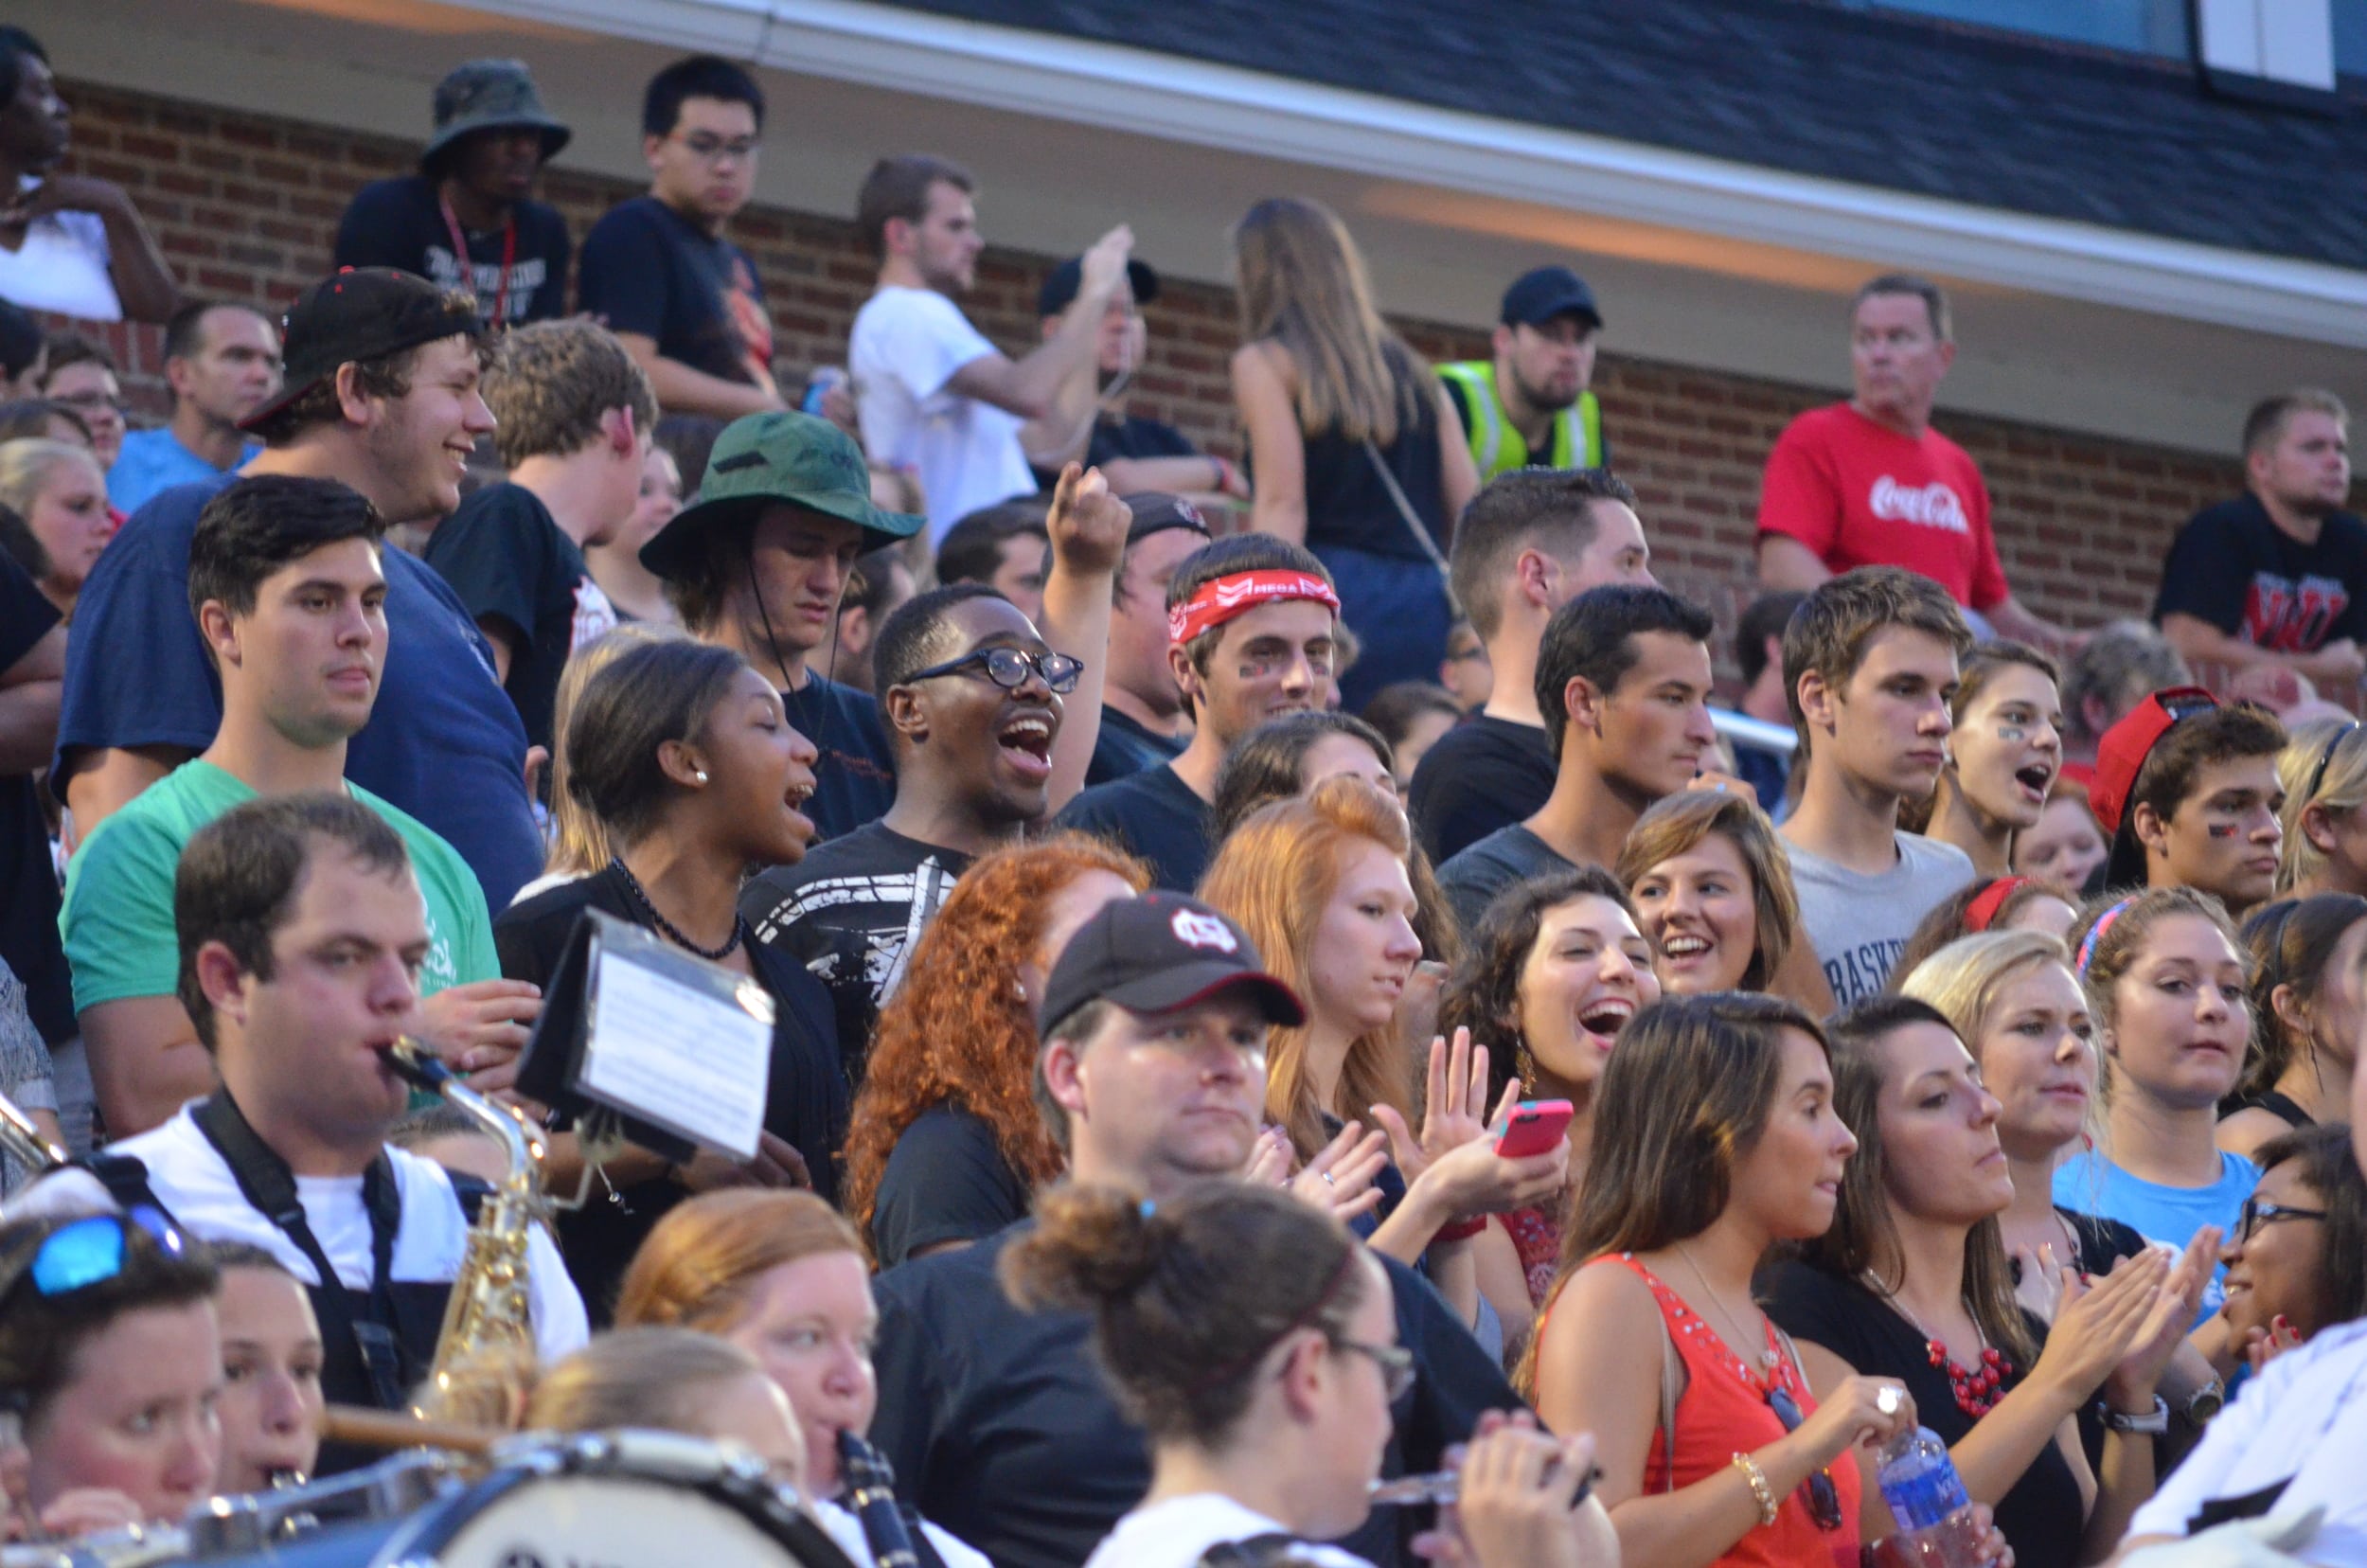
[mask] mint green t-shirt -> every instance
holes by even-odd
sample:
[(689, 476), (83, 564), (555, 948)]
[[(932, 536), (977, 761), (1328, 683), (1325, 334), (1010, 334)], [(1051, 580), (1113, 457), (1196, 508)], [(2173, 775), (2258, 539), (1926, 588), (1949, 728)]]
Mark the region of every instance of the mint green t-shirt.
[[(214, 764), (192, 759), (104, 820), (69, 860), (60, 925), (72, 973), (77, 1012), (112, 1001), (172, 995), (176, 989), (179, 953), (173, 909), (174, 877), (180, 854), (200, 828), (258, 793)], [(431, 945), (418, 980), (422, 995), (500, 974), (485, 896), (473, 872), (446, 841), (415, 818), (350, 783), (350, 797), (379, 813), (404, 840), (424, 900)]]

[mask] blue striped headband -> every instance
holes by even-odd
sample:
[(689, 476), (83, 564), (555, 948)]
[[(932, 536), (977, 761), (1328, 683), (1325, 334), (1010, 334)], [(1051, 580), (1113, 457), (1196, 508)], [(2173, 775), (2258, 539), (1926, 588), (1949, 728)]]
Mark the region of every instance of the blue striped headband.
[(2096, 919), (2081, 942), (2076, 953), (2075, 970), (2084, 981), (2099, 939), (2136, 900), (2136, 894), (2109, 906)]

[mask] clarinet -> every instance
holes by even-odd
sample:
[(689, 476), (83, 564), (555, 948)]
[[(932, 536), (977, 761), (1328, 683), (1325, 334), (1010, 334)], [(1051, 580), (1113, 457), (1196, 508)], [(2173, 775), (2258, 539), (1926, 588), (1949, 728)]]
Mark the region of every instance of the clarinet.
[(919, 1559), (899, 1510), (893, 1488), (894, 1476), (890, 1465), (876, 1450), (851, 1431), (842, 1429), (837, 1435), (841, 1471), (847, 1496), (861, 1523), (877, 1568), (919, 1568)]

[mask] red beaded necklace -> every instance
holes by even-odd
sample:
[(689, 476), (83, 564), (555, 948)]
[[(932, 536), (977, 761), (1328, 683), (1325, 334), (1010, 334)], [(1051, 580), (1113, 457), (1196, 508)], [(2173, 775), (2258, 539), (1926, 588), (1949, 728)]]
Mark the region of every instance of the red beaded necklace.
[(1900, 1301), (1881, 1290), (1869, 1274), (1866, 1283), (1923, 1337), (1931, 1366), (1944, 1371), (1959, 1409), (1975, 1419), (1986, 1415), (2002, 1398), (2002, 1384), (2014, 1374), (2015, 1368), (1997, 1349), (1987, 1345), (1977, 1316), (1968, 1312), (1982, 1345), (1977, 1367), (1962, 1367), (1949, 1355), (1944, 1341), (1930, 1332)]

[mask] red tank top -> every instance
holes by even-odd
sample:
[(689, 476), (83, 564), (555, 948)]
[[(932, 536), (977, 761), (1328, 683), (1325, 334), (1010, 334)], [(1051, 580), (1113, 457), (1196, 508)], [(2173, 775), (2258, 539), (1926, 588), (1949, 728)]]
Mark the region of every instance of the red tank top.
[[(1800, 1371), (1769, 1322), (1767, 1348), (1775, 1358), (1771, 1372), (1762, 1374), (1731, 1350), (1715, 1328), (1630, 1254), (1598, 1259), (1586, 1267), (1627, 1266), (1649, 1287), (1686, 1374), (1685, 1387), (1675, 1407), (1674, 1474), (1667, 1462), (1669, 1448), (1656, 1423), (1646, 1463), (1643, 1494), (1651, 1495), (1694, 1485), (1729, 1469), (1735, 1453), (1751, 1453), (1782, 1438), (1786, 1431), (1767, 1400), (1771, 1386), (1784, 1386), (1806, 1417), (1817, 1409)], [(1811, 1515), (1806, 1484), (1782, 1499), (1774, 1524), (1754, 1527), (1717, 1560), (1717, 1568), (1859, 1568), (1860, 1480), (1854, 1455), (1844, 1451), (1828, 1469), (1841, 1501), (1842, 1528), (1820, 1530)]]

